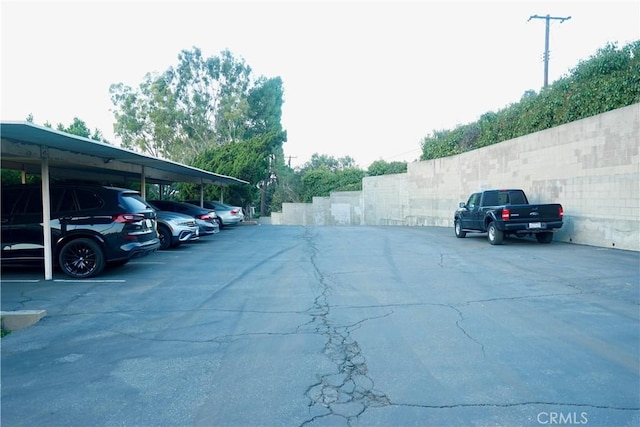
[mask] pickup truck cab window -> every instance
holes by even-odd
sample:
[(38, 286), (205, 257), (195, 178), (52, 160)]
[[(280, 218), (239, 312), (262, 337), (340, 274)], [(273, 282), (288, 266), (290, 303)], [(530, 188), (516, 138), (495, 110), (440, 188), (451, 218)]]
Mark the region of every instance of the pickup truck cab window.
[(526, 198), (524, 193), (520, 191), (509, 192), (509, 203), (515, 205), (524, 204), (528, 204), (528, 202)]
[(472, 210), (476, 209), (479, 205), (481, 193), (473, 193), (469, 198), (467, 202), (467, 209)]
[[(499, 206), (500, 204), (498, 191), (487, 191), (484, 195), (483, 202), (483, 206)], [(506, 193), (504, 193), (504, 199), (506, 199)]]

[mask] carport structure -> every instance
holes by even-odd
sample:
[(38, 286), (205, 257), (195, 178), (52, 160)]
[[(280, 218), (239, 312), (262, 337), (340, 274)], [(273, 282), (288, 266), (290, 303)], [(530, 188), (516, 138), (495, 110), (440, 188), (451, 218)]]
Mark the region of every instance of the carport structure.
[(142, 196), (146, 198), (145, 187), (146, 183), (166, 185), (178, 182), (199, 184), (202, 192), (203, 184), (226, 186), (233, 184), (249, 184), (245, 180), (214, 173), (174, 162), (157, 158), (86, 138), (54, 130), (27, 122), (0, 122), (1, 168), (22, 171), (24, 181), (25, 174), (40, 174), (42, 181), (43, 219), (45, 259), (45, 280), (53, 280), (53, 261), (51, 247), (49, 182), (52, 175), (57, 178), (107, 182), (112, 185), (124, 187), (133, 182), (140, 182)]

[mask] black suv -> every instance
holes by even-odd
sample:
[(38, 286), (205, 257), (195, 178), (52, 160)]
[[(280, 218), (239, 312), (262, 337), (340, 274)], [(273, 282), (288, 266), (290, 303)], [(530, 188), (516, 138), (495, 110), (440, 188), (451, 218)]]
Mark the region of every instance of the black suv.
[[(132, 258), (146, 255), (157, 250), (160, 244), (156, 229), (156, 211), (144, 201), (136, 191), (113, 187), (77, 184), (50, 184), (50, 195), (52, 250), (54, 262), (65, 274), (75, 278), (88, 278), (100, 274), (107, 264), (123, 264)], [(40, 185), (2, 186), (1, 225), (1, 260), (3, 264), (22, 264), (36, 261), (42, 263), (44, 256), (42, 193)]]

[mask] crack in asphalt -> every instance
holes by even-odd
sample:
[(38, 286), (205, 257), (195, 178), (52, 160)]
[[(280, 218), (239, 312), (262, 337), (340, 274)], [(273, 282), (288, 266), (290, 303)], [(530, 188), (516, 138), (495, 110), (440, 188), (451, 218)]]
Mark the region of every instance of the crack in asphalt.
[(448, 305), (448, 307), (455, 311), (459, 315), (459, 320), (456, 320), (456, 327), (469, 339), (473, 342), (479, 345), (484, 359), (486, 359), (486, 355), (485, 348), (484, 344), (476, 339), (471, 335), (461, 326), (461, 322), (465, 321), (465, 318), (461, 310), (452, 305)]
[(467, 403), (444, 405), (436, 405), (397, 403), (390, 403), (390, 406), (407, 407), (412, 407), (428, 409), (449, 409), (475, 407), (486, 407), (505, 408), (525, 406), (538, 405), (561, 407), (572, 407), (598, 409), (626, 411), (636, 411), (640, 410), (640, 407), (624, 407), (605, 405), (601, 405), (586, 403), (573, 403), (563, 402), (541, 401), (525, 401), (523, 402), (501, 403)]
[[(383, 393), (375, 389), (375, 384), (373, 380), (368, 374), (366, 359), (357, 341), (351, 337), (351, 332), (370, 319), (363, 319), (350, 325), (334, 325), (329, 317), (331, 310), (328, 300), (331, 288), (327, 280), (315, 262), (317, 251), (307, 231), (306, 239), (312, 252), (310, 258), (320, 290), (308, 312), (312, 317), (310, 321), (300, 326), (297, 330), (310, 329), (316, 333), (327, 337), (323, 352), (336, 366), (336, 371), (320, 375), (318, 381), (307, 389), (305, 394), (309, 400), (308, 409), (311, 418), (303, 422), (301, 426), (307, 425), (327, 416), (336, 416), (344, 419), (348, 426), (370, 407), (378, 407), (390, 405), (390, 399)], [(388, 314), (379, 317), (385, 317), (392, 313)]]

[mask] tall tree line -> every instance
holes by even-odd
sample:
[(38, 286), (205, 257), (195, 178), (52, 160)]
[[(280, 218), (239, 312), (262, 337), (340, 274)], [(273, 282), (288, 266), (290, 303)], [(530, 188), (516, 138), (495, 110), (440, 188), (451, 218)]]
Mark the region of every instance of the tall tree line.
[[(136, 89), (118, 82), (110, 86), (110, 94), (114, 109), (114, 134), (120, 138), (124, 147), (155, 156), (194, 166), (217, 173), (238, 177), (254, 184), (269, 176), (274, 164), (273, 159), (283, 160), (282, 144), (286, 141), (286, 132), (280, 124), (284, 92), (281, 78), (254, 77), (250, 66), (227, 50), (206, 58), (198, 47), (179, 52), (177, 65), (159, 74), (148, 74)], [(249, 204), (255, 201), (258, 189), (253, 185), (230, 187), (225, 195), (236, 202)], [(185, 197), (191, 197), (199, 190), (189, 185), (180, 185), (180, 194)], [(220, 197), (220, 187), (205, 188), (207, 197)]]

